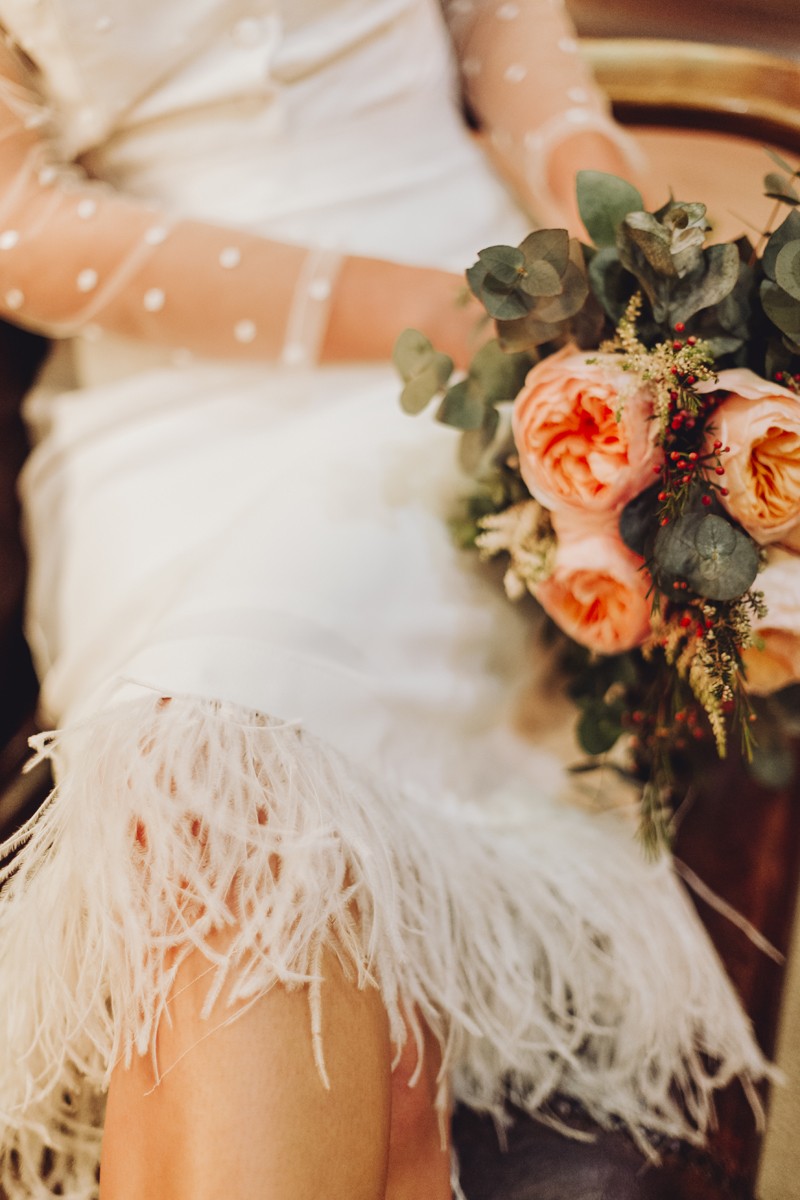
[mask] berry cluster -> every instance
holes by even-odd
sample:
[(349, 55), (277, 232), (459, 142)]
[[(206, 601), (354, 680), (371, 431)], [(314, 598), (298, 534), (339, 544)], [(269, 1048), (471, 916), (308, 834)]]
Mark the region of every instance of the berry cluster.
[[(725, 497), (729, 492), (719, 481), (726, 473), (720, 457), (731, 450), (717, 439), (709, 450), (706, 442), (708, 422), (718, 401), (712, 393), (704, 394), (695, 390), (699, 377), (691, 370), (687, 371), (681, 361), (675, 361), (669, 368), (674, 384), (669, 391), (669, 406), (662, 436), (664, 451), (663, 463), (654, 468), (654, 473), (661, 477), (661, 488), (657, 496), (660, 507), (658, 517), (662, 526), (681, 515), (697, 496), (706, 508), (712, 505), (714, 491)], [(671, 349), (679, 360), (685, 347), (698, 347), (697, 338), (690, 336), (684, 340), (674, 339)], [(686, 326), (679, 324), (675, 326), (675, 334), (682, 334)]]
[(796, 374), (779, 370), (775, 372), (773, 377), (776, 382), (799, 395), (800, 393), (800, 373)]

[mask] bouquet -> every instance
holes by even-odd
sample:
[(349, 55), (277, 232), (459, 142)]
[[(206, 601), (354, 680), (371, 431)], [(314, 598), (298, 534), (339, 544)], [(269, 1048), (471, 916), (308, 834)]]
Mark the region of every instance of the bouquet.
[(578, 710), (577, 739), (587, 758), (575, 770), (608, 764), (640, 784), (642, 840), (653, 851), (671, 840), (675, 798), (735, 742), (758, 781), (784, 787), (791, 777), (800, 675), (800, 197), (793, 187), (800, 173), (775, 154), (776, 171), (766, 176), (766, 192), (776, 200), (769, 230), (756, 239), (709, 245), (705, 205), (671, 200), (656, 212), (646, 212), (639, 192), (624, 180), (594, 171), (578, 174), (578, 205), (592, 244), (583, 244), (558, 228), (534, 231), (518, 246), (486, 247), (465, 276), (494, 327), (463, 374), (418, 331), (405, 330), (395, 346), (395, 363), (404, 381), (402, 405), (413, 414), (437, 400), (436, 419), (461, 431), (460, 458), (473, 483), (452, 525), (459, 542), (484, 557), (506, 556), (505, 591), (514, 602), (527, 597), (544, 611)]

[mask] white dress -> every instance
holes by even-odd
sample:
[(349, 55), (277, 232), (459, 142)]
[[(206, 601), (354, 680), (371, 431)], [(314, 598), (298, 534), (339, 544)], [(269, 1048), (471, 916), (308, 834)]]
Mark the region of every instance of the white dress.
[[(39, 739), (59, 782), (52, 800), (25, 835), (0, 899), (0, 1145), (9, 1200), (36, 1195), (95, 1196), (103, 1093), (115, 1061), (151, 1049), (181, 955), (223, 921), (238, 929), (230, 954), (208, 976), (208, 1010), (226, 978), (235, 1000), (312, 980), (324, 946), (331, 944), (362, 984), (380, 986), (397, 1041), (405, 1035), (401, 1011), (420, 1014), (440, 1040), (458, 1096), (496, 1111), (506, 1094), (536, 1112), (556, 1090), (579, 1098), (596, 1117), (700, 1138), (710, 1119), (712, 1089), (737, 1073), (757, 1079), (765, 1068), (738, 1003), (668, 863), (646, 864), (624, 821), (587, 816), (563, 800), (562, 764), (510, 732), (512, 704), (524, 682), (527, 653), (523, 621), (450, 541), (444, 517), (459, 485), (448, 432), (399, 412), (397, 380), (389, 364), (328, 367), (204, 361), (87, 329), (59, 344), (26, 407), (36, 444), (21, 483), (32, 564), (27, 627), (42, 680), (43, 711), (60, 732)], [(520, 238), (527, 226), (474, 145), (459, 115), (449, 43), (435, 0), (108, 0), (101, 10), (89, 0), (1, 0), (0, 17), (40, 68), (57, 116), (64, 162), (91, 147), (91, 173), (133, 197), (274, 238), (462, 270), (481, 245)], [(323, 1078), (325, 1049), (315, 1032), (325, 987), (310, 986), (310, 1032)], [(44, 1184), (37, 1177), (44, 1144), (53, 1148)]]

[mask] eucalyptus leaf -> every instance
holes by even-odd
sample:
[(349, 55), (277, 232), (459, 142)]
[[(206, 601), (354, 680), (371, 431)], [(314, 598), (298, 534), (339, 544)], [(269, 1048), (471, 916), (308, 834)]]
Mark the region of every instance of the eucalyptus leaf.
[(762, 256), (762, 265), (764, 272), (769, 279), (775, 281), (775, 267), (778, 256), (783, 247), (792, 241), (800, 239), (800, 213), (792, 211), (769, 237)]
[(586, 701), (576, 727), (576, 732), (579, 744), (586, 753), (593, 756), (605, 753), (612, 748), (622, 734), (621, 709), (619, 705), (612, 706), (600, 699)]
[(463, 470), (470, 474), (478, 473), (485, 455), (493, 441), (499, 425), (499, 415), (496, 409), (489, 407), (484, 410), (484, 418), (480, 428), (475, 429), (464, 432), (459, 443), (459, 461)]
[(568, 264), (562, 278), (562, 290), (560, 295), (550, 298), (542, 297), (533, 310), (539, 320), (549, 324), (565, 321), (577, 314), (583, 306), (589, 293), (589, 283), (581, 247), (577, 239), (571, 239)]
[(513, 289), (496, 281), (493, 275), (489, 274), (484, 280), (480, 292), (480, 298), (490, 316), (496, 320), (511, 320), (518, 319), (526, 315), (533, 306), (533, 301), (523, 295), (517, 287)]
[(668, 580), (685, 580), (696, 594), (712, 600), (732, 600), (744, 594), (755, 580), (759, 567), (758, 551), (753, 540), (720, 515), (691, 512), (660, 528), (655, 539), (653, 555), (662, 584)]
[(486, 267), (489, 274), (501, 284), (513, 285), (518, 283), (521, 275), (525, 268), (525, 257), (519, 249), (502, 245), (496, 245), (479, 251), (479, 261)]
[(762, 305), (765, 313), (774, 324), (793, 341), (800, 339), (800, 303), (775, 283), (765, 279), (761, 284), (760, 294)]
[(418, 375), (406, 383), (401, 394), (401, 405), (404, 411), (413, 415), (420, 413), (441, 390), (449, 374), (443, 379), (443, 373), (435, 360)]
[(595, 254), (588, 265), (588, 277), (592, 291), (611, 320), (616, 325), (623, 315), (631, 296), (631, 281), (629, 272), (623, 267), (619, 253), (615, 247), (604, 247)]
[(604, 338), (606, 331), (606, 316), (596, 296), (590, 293), (580, 310), (571, 320), (571, 336), (581, 349), (592, 350), (596, 348)]
[(559, 276), (563, 275), (569, 260), (569, 248), (570, 238), (566, 230), (560, 229), (541, 229), (529, 234), (521, 244), (519, 248), (525, 257), (526, 265), (535, 262), (543, 260), (549, 262)]
[(557, 340), (563, 329), (562, 323), (551, 323), (540, 320), (534, 312), (521, 319), (510, 321), (499, 320), (497, 324), (498, 344), (505, 353), (532, 351), (543, 344)]
[(436, 413), (436, 420), (444, 424), (464, 430), (478, 429), (482, 425), (485, 405), (481, 397), (471, 390), (466, 380), (462, 380), (447, 390)]
[(800, 203), (800, 198), (790, 182), (785, 176), (771, 171), (764, 178), (765, 195), (771, 198), (785, 200), (794, 204)]
[(657, 497), (662, 484), (658, 483), (641, 492), (626, 504), (620, 513), (618, 525), (620, 536), (627, 547), (641, 557), (646, 557), (658, 507)]
[(740, 261), (736, 247), (731, 244), (719, 244), (707, 248), (702, 257), (702, 273), (683, 280), (673, 288), (669, 310), (670, 323), (686, 322), (696, 313), (719, 303), (733, 290), (739, 277)]
[(629, 213), (644, 210), (644, 203), (638, 190), (628, 182), (613, 175), (595, 171), (582, 170), (577, 173), (576, 181), (578, 206), (581, 218), (594, 244), (599, 247), (615, 245), (618, 228)]
[(620, 247), (627, 241), (632, 242), (641, 253), (649, 265), (660, 275), (667, 277), (677, 277), (677, 272), (673, 263), (671, 251), (671, 235), (669, 230), (650, 213), (638, 211), (629, 213), (621, 224), (619, 231), (620, 237), (619, 241)]
[(698, 267), (709, 227), (706, 206), (699, 203), (672, 203), (663, 219), (663, 223), (670, 235), (670, 252), (674, 269), (679, 278), (687, 276)]
[(674, 279), (668, 275), (666, 277), (649, 263), (633, 239), (622, 225), (618, 239), (618, 253), (622, 267), (632, 275), (649, 300), (655, 322), (660, 325), (667, 321), (671, 289)]
[(514, 399), (522, 386), (533, 361), (530, 355), (524, 353), (510, 354), (503, 351), (496, 340), (491, 340), (481, 347), (472, 360), (469, 370), (469, 380), (472, 388), (477, 390), (486, 404), (495, 404)]
[(560, 275), (550, 263), (543, 259), (530, 263), (520, 284), (523, 291), (534, 297), (545, 296), (549, 297), (559, 295), (562, 290), (562, 280)]
[(776, 258), (775, 267), (775, 280), (780, 287), (796, 300), (800, 300), (800, 239), (788, 243), (783, 247)]
[(705, 337), (704, 340), (707, 344), (713, 357), (717, 361), (725, 356), (734, 354), (741, 349), (745, 342), (744, 337), (738, 337), (722, 335)]
[(418, 330), (412, 329), (406, 329), (398, 337), (394, 345), (392, 357), (394, 365), (403, 380), (408, 381), (418, 374), (433, 360), (435, 353), (434, 347), (428, 338)]
[(489, 274), (488, 267), (480, 260), (471, 267), (466, 270), (465, 275), (466, 280), (469, 287), (475, 297), (482, 301), (482, 289), (484, 281)]

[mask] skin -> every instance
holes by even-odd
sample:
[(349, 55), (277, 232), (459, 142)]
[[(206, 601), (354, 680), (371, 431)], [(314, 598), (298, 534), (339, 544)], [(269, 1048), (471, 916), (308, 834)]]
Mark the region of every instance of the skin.
[[(156, 1048), (163, 1075), (157, 1087), (150, 1057), (115, 1067), (110, 1083), (101, 1172), (101, 1200), (292, 1200), (451, 1200), (449, 1146), (442, 1146), (439, 1118), (433, 1104), (440, 1059), (435, 1041), (428, 1033), (421, 1076), (410, 1088), (418, 1053), (410, 1038), (394, 1068), (386, 1014), (375, 989), (358, 990), (346, 977), (332, 954), (323, 961), (323, 1044), (331, 1090), (325, 1090), (312, 1056), (307, 993), (277, 986), (232, 1021), (213, 1030), (200, 1015), (202, 991), (191, 985), (207, 964), (195, 953), (182, 964), (168, 1022), (162, 1022)], [(476, 349), (476, 324), (483, 311), (474, 300), (455, 304), (464, 287), (461, 275), (350, 256), (344, 260), (333, 295), (321, 355), (322, 361), (387, 360), (399, 329), (419, 327), (463, 369)], [(583, 133), (569, 139), (553, 154), (548, 183), (563, 207), (563, 223), (576, 237), (585, 235), (574, 202), (574, 173), (582, 166), (625, 175), (618, 148), (601, 134)], [(500, 162), (498, 166), (525, 204), (524, 180), (514, 177), (513, 165)], [(222, 1021), (230, 1012), (223, 993), (217, 1011)]]
[[(224, 1025), (231, 1012), (224, 992), (209, 1020), (200, 1016), (204, 993), (197, 983), (208, 963), (196, 950), (181, 965), (167, 1019), (160, 1023), (156, 1049), (161, 1075), (158, 1086), (149, 1056), (115, 1068), (109, 1090), (101, 1170), (101, 1200), (296, 1200), (420, 1200), (449, 1200), (449, 1146), (443, 1147), (434, 1103), (439, 1059), (434, 1040), (428, 1036), (422, 1073), (413, 1088), (408, 1085), (417, 1065), (417, 1049), (410, 1037), (393, 1072), (387, 1017), (377, 990), (355, 988), (330, 952), (323, 960), (322, 1037), (330, 1090), (325, 1089), (312, 1055), (307, 990), (276, 987)], [(225, 938), (218, 936), (214, 949), (225, 952)]]

